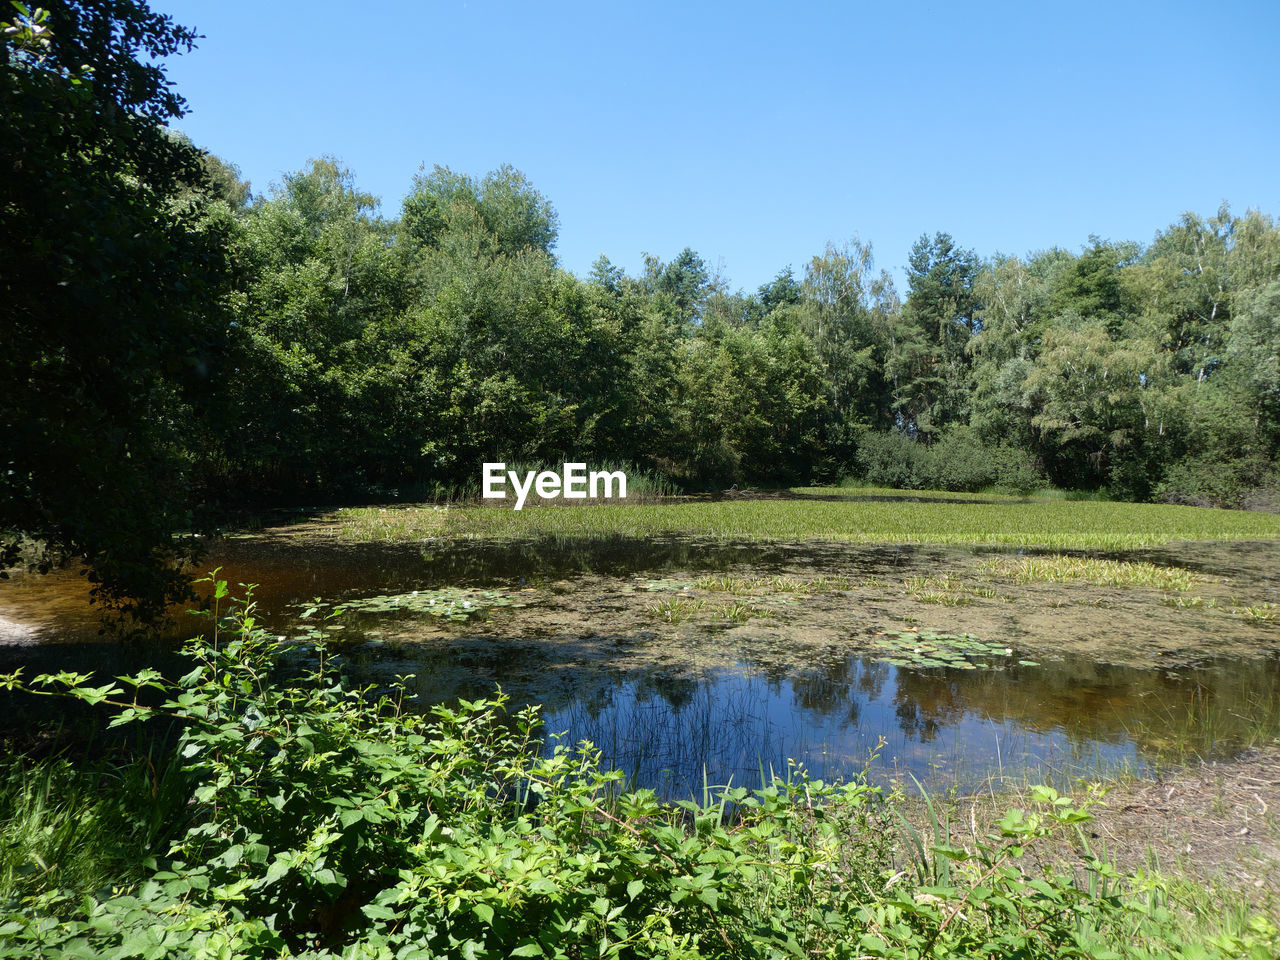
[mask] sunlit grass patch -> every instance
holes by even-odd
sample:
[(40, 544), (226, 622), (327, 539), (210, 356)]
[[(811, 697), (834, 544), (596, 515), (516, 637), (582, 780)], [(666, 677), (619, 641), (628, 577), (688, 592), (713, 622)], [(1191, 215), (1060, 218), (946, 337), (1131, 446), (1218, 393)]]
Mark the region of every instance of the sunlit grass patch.
[(1146, 586), (1164, 590), (1185, 591), (1205, 578), (1183, 569), (1158, 566), (1147, 562), (1135, 562), (1063, 555), (1011, 558), (998, 558), (984, 562), (982, 568), (991, 575), (1018, 584), (1045, 583), (1083, 583), (1100, 586)]
[(963, 593), (960, 581), (950, 577), (912, 577), (903, 581), (907, 594), (913, 597), (919, 602), (949, 606), (961, 606), (973, 603), (973, 598)]
[(668, 623), (675, 624), (688, 619), (703, 609), (706, 602), (700, 599), (671, 598), (648, 608), (648, 612), (653, 616)]
[(710, 592), (722, 592), (734, 595), (759, 595), (769, 593), (798, 594), (814, 594), (848, 590), (868, 583), (843, 576), (819, 576), (807, 578), (778, 575), (774, 576), (749, 578), (724, 576), (700, 578), (696, 583), (697, 588)]
[(1232, 613), (1256, 624), (1274, 625), (1280, 621), (1280, 605), (1268, 601), (1254, 605), (1236, 606), (1232, 608)]
[(338, 539), (359, 542), (420, 540), (444, 536), (447, 529), (448, 506), (430, 505), (340, 508), (330, 518), (334, 523), (331, 531)]
[(354, 541), (427, 539), (432, 537), (491, 539), (534, 538), (586, 539), (677, 536), (730, 540), (798, 541), (815, 539), (859, 543), (965, 544), (1066, 549), (1135, 549), (1184, 540), (1274, 539), (1280, 536), (1280, 515), (1171, 505), (1037, 500), (988, 502), (865, 502), (818, 500), (743, 500), (708, 502), (531, 507), (520, 511), (487, 507), (354, 508), (341, 511), (331, 529), (337, 538)]
[(1199, 596), (1186, 597), (1182, 596), (1170, 596), (1161, 599), (1165, 605), (1181, 609), (1212, 609), (1217, 607), (1217, 600), (1213, 598), (1206, 598)]

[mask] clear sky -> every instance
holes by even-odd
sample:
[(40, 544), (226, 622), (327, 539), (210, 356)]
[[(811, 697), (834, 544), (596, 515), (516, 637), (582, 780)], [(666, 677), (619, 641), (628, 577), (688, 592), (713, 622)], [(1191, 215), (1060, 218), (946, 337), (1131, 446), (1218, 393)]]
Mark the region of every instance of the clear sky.
[(257, 193), (322, 153), (338, 157), (394, 217), (418, 167), (439, 164), (479, 176), (505, 162), (522, 170), (559, 211), (561, 265), (583, 276), (600, 253), (635, 274), (646, 251), (668, 260), (689, 245), (736, 288), (754, 289), (789, 264), (798, 272), (826, 243), (861, 236), (899, 279), (911, 244), (921, 233), (944, 230), (982, 255), (1084, 245), (1090, 235), (1145, 242), (1186, 210), (1212, 214), (1221, 202), (1280, 215), (1280, 4), (1279, 0), (1016, 2), (647, 3), (461, 0), (349, 3), (272, 0), (152, 0), (152, 6), (206, 35), (195, 52), (169, 61), (169, 73), (192, 110), (178, 125), (200, 145), (239, 165)]

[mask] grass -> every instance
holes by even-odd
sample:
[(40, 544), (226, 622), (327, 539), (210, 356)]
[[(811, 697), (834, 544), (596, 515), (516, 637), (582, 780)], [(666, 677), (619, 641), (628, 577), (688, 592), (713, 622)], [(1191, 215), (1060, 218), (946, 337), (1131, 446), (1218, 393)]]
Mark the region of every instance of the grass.
[(972, 501), (976, 499), (1001, 502), (1022, 502), (1032, 499), (1047, 498), (1048, 494), (1035, 494), (1028, 496), (1004, 492), (988, 491), (974, 493), (923, 489), (904, 489), (854, 483), (845, 483), (837, 486), (797, 487), (789, 488), (790, 492), (802, 496), (827, 497), (874, 498), (878, 497), (946, 501)]
[[(1099, 807), (1087, 830), (1065, 831), (1032, 854), (1026, 867), (1061, 869), (1096, 858), (1125, 870), (1139, 870), (1151, 882), (1146, 889), (1147, 900), (1136, 905), (1143, 926), (1153, 921), (1171, 926), (1185, 941), (1243, 937), (1274, 926), (1276, 902), (1264, 883), (1242, 884), (1240, 864), (1229, 861), (1197, 863), (1193, 870), (1172, 850), (1174, 833), (1153, 832), (1142, 811), (1131, 813), (1133, 806), (1146, 807), (1146, 782), (1115, 779), (1097, 783), (1063, 784), (1063, 792), (1088, 795)], [(932, 795), (917, 783), (915, 792), (898, 785), (891, 800), (908, 867), (920, 883), (934, 883), (950, 865), (938, 850), (971, 849), (983, 839), (1006, 810), (1033, 807), (1033, 794), (1043, 789), (1025, 781), (1007, 780), (965, 797), (954, 794)], [(1207, 815), (1204, 790), (1190, 778), (1193, 787), (1187, 797), (1188, 778), (1175, 779), (1169, 786), (1153, 785), (1162, 794), (1179, 794), (1180, 820), (1192, 829), (1197, 848), (1203, 838), (1194, 823)], [(1104, 894), (1097, 884), (1101, 877), (1087, 879), (1074, 869), (1094, 895)], [(1240, 956), (1271, 956), (1265, 950), (1255, 954), (1242, 951)]]
[(1256, 605), (1242, 606), (1236, 606), (1232, 608), (1232, 612), (1254, 624), (1261, 625), (1268, 625), (1277, 623), (1280, 619), (1280, 605), (1268, 602), (1264, 602)]
[(721, 576), (700, 578), (695, 584), (697, 588), (711, 592), (722, 592), (734, 595), (754, 595), (775, 593), (812, 594), (848, 590), (856, 586), (870, 585), (866, 582), (842, 576), (821, 576), (806, 578), (775, 576), (748, 578)]
[(182, 825), (186, 797), (179, 778), (162, 757), (160, 770), (145, 756), (124, 763), (75, 766), (62, 759), (30, 764), (17, 760), (8, 761), (0, 774), (0, 903), (44, 891), (64, 889), (92, 890), (142, 876), (145, 856), (162, 851), (169, 837)]
[(999, 558), (983, 563), (984, 569), (993, 576), (1018, 584), (1043, 583), (1083, 583), (1100, 586), (1144, 586), (1158, 589), (1185, 592), (1195, 583), (1204, 579), (1184, 569), (1158, 566), (1147, 562), (1133, 562), (1071, 556), (1055, 555), (1016, 558)]
[(1280, 515), (1172, 505), (1041, 500), (1020, 502), (1011, 498), (997, 503), (946, 502), (866, 502), (815, 500), (738, 500), (640, 505), (624, 504), (514, 509), (428, 506), (348, 508), (335, 515), (329, 534), (345, 541), (418, 541), (428, 539), (505, 539), (549, 537), (571, 539), (674, 536), (773, 541), (824, 540), (857, 543), (960, 544), (1018, 547), (1123, 550), (1156, 546), (1184, 540), (1270, 539), (1280, 537)]

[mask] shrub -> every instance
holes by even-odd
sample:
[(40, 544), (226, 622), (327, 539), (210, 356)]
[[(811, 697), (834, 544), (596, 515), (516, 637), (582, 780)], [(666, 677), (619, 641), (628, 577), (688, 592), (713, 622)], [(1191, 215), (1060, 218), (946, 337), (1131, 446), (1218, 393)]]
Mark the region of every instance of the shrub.
[(899, 432), (866, 433), (858, 445), (857, 460), (863, 479), (870, 484), (905, 489), (934, 489), (964, 492), (975, 492), (988, 488), (1017, 493), (1028, 493), (1046, 484), (1045, 476), (1032, 457), (1020, 448), (1004, 445), (993, 446), (983, 442), (971, 428), (962, 426), (952, 428), (932, 446), (926, 446)]
[(900, 489), (924, 489), (932, 487), (936, 473), (933, 454), (930, 448), (897, 431), (864, 433), (859, 442), (856, 457), (862, 478), (869, 484)]
[(1254, 509), (1277, 512), (1277, 503), (1280, 499), (1280, 480), (1274, 464), (1261, 456), (1236, 459), (1194, 459), (1172, 465), (1155, 491), (1154, 498), (1165, 502), (1191, 505)]

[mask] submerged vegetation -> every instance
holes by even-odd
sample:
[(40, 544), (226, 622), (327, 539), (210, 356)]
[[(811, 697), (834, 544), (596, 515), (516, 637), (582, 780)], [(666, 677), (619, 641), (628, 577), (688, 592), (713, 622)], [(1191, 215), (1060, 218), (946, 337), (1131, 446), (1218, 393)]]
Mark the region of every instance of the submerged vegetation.
[[(1028, 804), (1006, 811), (986, 833), (963, 837), (936, 814), (919, 827), (898, 819), (897, 800), (860, 781), (824, 784), (797, 767), (757, 788), (707, 785), (702, 797), (668, 806), (645, 790), (630, 790), (589, 745), (544, 744), (535, 708), (505, 715), (503, 698), (415, 712), (402, 689), (377, 699), (336, 682), (323, 663), (301, 680), (272, 679), (277, 639), (257, 626), (253, 605), (214, 610), (214, 634), (184, 650), (192, 669), (176, 682), (150, 671), (104, 683), (71, 671), (30, 681), (9, 675), (3, 685), (43, 695), (67, 695), (111, 709), (114, 725), (178, 721), (180, 739), (160, 763), (168, 789), (148, 790), (146, 779), (126, 777), (103, 798), (73, 788), (44, 831), (22, 833), (17, 822), (50, 801), (54, 790), (15, 770), (0, 794), (0, 815), (11, 838), (0, 896), (0, 956), (235, 957), (682, 957), (861, 956), (1188, 957), (1266, 956), (1280, 945), (1280, 930), (1262, 916), (1205, 917), (1156, 874), (1127, 875), (1095, 856), (1078, 828), (1092, 818), (1095, 792), (1078, 802), (1044, 786), (1028, 790)], [(75, 868), (76, 847), (98, 850), (121, 821), (139, 845), (133, 858), (104, 874)], [(1073, 866), (1024, 854), (1075, 836), (1082, 858)], [(168, 831), (147, 827), (158, 810)], [(100, 808), (121, 812), (94, 818), (82, 814)]]

